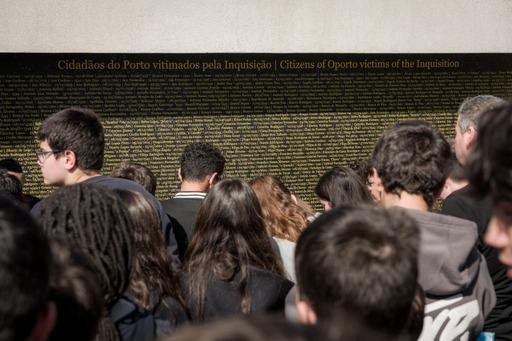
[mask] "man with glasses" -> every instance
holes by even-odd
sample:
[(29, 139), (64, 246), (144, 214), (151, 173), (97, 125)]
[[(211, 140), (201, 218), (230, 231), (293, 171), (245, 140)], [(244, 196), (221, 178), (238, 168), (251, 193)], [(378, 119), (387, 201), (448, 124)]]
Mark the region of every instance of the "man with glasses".
[[(36, 152), (38, 163), (41, 169), (45, 184), (57, 186), (71, 185), (82, 182), (114, 189), (124, 189), (138, 192), (142, 194), (152, 203), (159, 213), (163, 230), (168, 246), (168, 251), (176, 265), (180, 263), (177, 256), (178, 252), (170, 220), (157, 199), (138, 184), (130, 180), (100, 175), (104, 159), (104, 148), (105, 144), (103, 128), (97, 115), (91, 110), (79, 108), (69, 108), (50, 115), (42, 124), (38, 132), (39, 148)], [(38, 218), (43, 200), (32, 208), (32, 214)]]

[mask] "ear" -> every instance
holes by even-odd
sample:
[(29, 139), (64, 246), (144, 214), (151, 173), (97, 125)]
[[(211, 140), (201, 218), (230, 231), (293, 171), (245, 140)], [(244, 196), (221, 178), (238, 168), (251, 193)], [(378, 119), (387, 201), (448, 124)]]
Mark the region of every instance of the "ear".
[(180, 182), (183, 182), (183, 179), (181, 173), (181, 168), (182, 167), (178, 168), (177, 172), (177, 176)]
[(317, 322), (317, 318), (316, 314), (309, 304), (306, 301), (300, 300), (296, 303), (297, 310), (299, 317), (299, 319), (302, 323), (307, 324), (316, 324)]
[(56, 305), (53, 301), (49, 301), (47, 305), (45, 310), (42, 311), (37, 318), (32, 334), (29, 340), (36, 341), (46, 341), (49, 337), (56, 323), (57, 319), (57, 310)]
[(326, 200), (320, 199), (320, 203), (324, 206), (324, 211), (328, 211), (332, 209), (332, 204), (331, 202)]
[(218, 176), (218, 172), (213, 172), (215, 173), (211, 174), (208, 180), (209, 188), (213, 187), (213, 185), (217, 182)]
[(64, 165), (67, 170), (71, 170), (77, 166), (76, 154), (73, 151), (69, 150), (65, 150), (62, 157), (64, 160)]
[(378, 174), (377, 170), (374, 167), (373, 169), (373, 185), (381, 194), (384, 190), (384, 188), (383, 186), (381, 177)]
[(473, 150), (476, 144), (477, 140), (477, 133), (475, 127), (471, 126), (470, 125), (468, 129), (467, 130), (463, 135), (464, 144), (466, 149), (466, 150), (471, 151)]
[(442, 188), (440, 189), (435, 193), (436, 197), (443, 199), (445, 199), (450, 193), (450, 191), (452, 183), (450, 178), (446, 178)]

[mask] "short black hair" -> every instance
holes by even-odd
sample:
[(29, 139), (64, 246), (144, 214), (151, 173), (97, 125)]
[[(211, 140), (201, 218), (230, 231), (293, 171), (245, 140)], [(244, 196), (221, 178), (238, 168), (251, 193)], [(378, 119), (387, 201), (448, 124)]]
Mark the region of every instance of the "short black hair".
[(76, 161), (79, 168), (83, 170), (101, 170), (104, 159), (104, 148), (105, 144), (103, 128), (99, 120), (98, 115), (91, 110), (87, 109), (73, 107), (55, 113), (48, 117), (42, 124), (38, 133), (38, 140), (41, 141), (47, 140), (50, 147), (56, 154), (57, 157), (66, 150), (74, 151), (76, 157)]
[(372, 157), (372, 163), (381, 179), (385, 192), (399, 195), (401, 191), (422, 196), (428, 205), (432, 206), (438, 192), (442, 187), (451, 170), (451, 150), (449, 144), (441, 133), (425, 121), (404, 121), (387, 130), (379, 140), (374, 149)]
[(468, 177), (475, 190), (482, 195), (490, 194), (495, 202), (506, 201), (512, 202), (512, 105), (508, 104), (491, 110), (488, 114), (482, 115), (478, 128), (479, 133), (477, 143), (474, 151), (468, 160)]
[(0, 340), (26, 340), (31, 333), (40, 313), (46, 309), (49, 292), (49, 275), (51, 259), (48, 243), (40, 227), (33, 219), (29, 213), (7, 198), (0, 196), (0, 301)]
[(372, 327), (388, 332), (401, 333), (406, 328), (417, 284), (417, 264), (419, 241), (419, 230), (415, 222), (404, 210), (396, 209), (389, 210), (369, 206), (360, 208), (344, 207), (330, 210), (313, 221), (300, 237), (296, 247), (295, 262), (299, 295), (312, 306), (320, 321), (328, 320), (341, 311), (348, 311), (360, 317)]
[(371, 195), (366, 185), (356, 172), (349, 168), (332, 168), (321, 176), (315, 188), (315, 192), (319, 198), (330, 202), (332, 207), (332, 208), (349, 205), (356, 205), (360, 203), (371, 203), (372, 201)]
[(113, 170), (111, 175), (114, 177), (123, 178), (134, 181), (144, 187), (151, 194), (155, 195), (157, 183), (157, 179), (151, 170), (147, 167), (141, 164), (131, 161), (123, 161)]
[(20, 181), (13, 175), (9, 174), (7, 170), (0, 168), (0, 193), (7, 194), (11, 196), (17, 200), (21, 200), (22, 192), (22, 185)]
[(196, 181), (202, 181), (207, 176), (213, 173), (217, 172), (219, 176), (224, 172), (225, 159), (220, 150), (215, 147), (210, 143), (204, 142), (195, 142), (186, 146), (181, 156), (180, 162), (181, 176), (183, 180)]
[(17, 173), (23, 173), (23, 169), (21, 165), (18, 161), (13, 158), (6, 158), (1, 160), (0, 161), (0, 169), (5, 169), (5, 170)]

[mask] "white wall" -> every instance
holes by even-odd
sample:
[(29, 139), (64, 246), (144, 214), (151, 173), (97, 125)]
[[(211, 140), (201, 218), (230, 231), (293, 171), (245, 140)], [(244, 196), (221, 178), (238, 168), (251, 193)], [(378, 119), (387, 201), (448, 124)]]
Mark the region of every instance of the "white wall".
[(476, 52), (512, 52), (512, 0), (287, 0), (182, 0), (1, 0), (0, 5), (0, 51), (5, 52), (262, 52)]

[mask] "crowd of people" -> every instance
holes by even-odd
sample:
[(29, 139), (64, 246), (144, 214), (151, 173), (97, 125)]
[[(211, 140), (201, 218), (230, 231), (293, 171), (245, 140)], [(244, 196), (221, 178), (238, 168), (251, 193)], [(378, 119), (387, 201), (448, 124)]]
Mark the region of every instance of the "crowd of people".
[[(512, 104), (488, 94), (465, 99), (458, 109), (453, 145), (427, 121), (401, 121), (384, 131), (367, 160), (356, 160), (348, 167), (327, 169), (313, 189), (324, 209), (320, 214), (291, 192), (276, 174), (263, 174), (247, 182), (240, 179), (222, 179), (226, 160), (222, 152), (209, 142), (192, 142), (184, 149), (177, 172), (181, 190), (172, 198), (160, 201), (155, 198), (157, 177), (144, 165), (130, 161), (121, 162), (110, 175), (102, 175), (105, 143), (103, 127), (97, 114), (85, 108), (69, 108), (51, 115), (39, 126), (37, 159), (45, 184), (57, 187), (49, 196), (40, 200), (23, 192), (23, 170), (19, 162), (7, 156), (0, 165), (0, 340), (441, 340), (512, 340)], [(441, 209), (434, 209), (437, 198), (443, 198)]]

